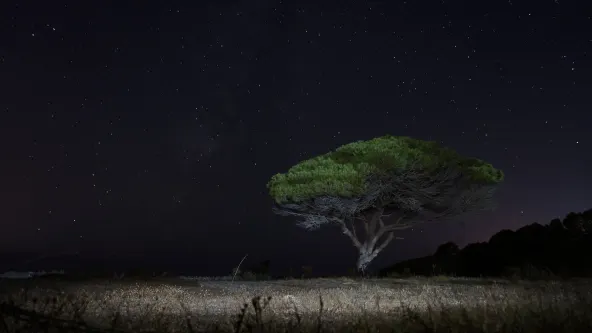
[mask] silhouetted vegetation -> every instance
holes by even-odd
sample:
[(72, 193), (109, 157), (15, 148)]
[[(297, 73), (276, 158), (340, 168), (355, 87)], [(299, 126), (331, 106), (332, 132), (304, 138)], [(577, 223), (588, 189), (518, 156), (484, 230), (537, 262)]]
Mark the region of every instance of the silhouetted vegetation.
[(492, 277), (516, 277), (528, 279), (548, 278), (552, 276), (564, 278), (577, 277), (592, 277), (592, 209), (580, 213), (569, 213), (563, 220), (555, 219), (546, 225), (535, 223), (523, 227), (515, 231), (503, 230), (492, 236), (488, 242), (472, 243), (461, 249), (454, 243), (450, 242), (440, 245), (434, 255), (400, 262), (381, 271), (381, 275), (399, 274), (426, 275), (449, 275), (473, 277), (487, 276)]

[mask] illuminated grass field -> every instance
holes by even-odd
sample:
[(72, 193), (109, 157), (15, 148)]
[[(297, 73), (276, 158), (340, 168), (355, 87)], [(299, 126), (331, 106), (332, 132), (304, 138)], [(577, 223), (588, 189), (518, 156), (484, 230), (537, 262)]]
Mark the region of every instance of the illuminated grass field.
[(5, 309), (3, 316), (7, 329), (15, 331), (19, 325), (30, 325), (35, 316), (84, 322), (84, 329), (115, 327), (131, 331), (148, 330), (156, 332), (181, 331), (285, 331), (359, 331), (435, 332), (464, 329), (473, 332), (511, 332), (510, 328), (522, 327), (524, 332), (542, 332), (541, 327), (556, 327), (554, 332), (592, 332), (592, 283), (587, 281), (571, 282), (521, 282), (493, 281), (446, 278), (422, 279), (325, 279), (254, 281), (228, 281), (204, 278), (183, 280), (170, 278), (141, 281), (125, 280), (47, 283), (33, 283), (25, 288), (23, 282), (5, 284), (10, 292), (4, 292), (4, 303), (29, 312), (18, 320)]

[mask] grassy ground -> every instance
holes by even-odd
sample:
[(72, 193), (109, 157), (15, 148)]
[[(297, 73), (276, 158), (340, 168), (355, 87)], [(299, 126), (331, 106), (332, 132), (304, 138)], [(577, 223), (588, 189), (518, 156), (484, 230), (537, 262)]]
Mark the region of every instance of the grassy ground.
[(68, 329), (76, 332), (114, 329), (130, 332), (147, 331), (160, 332), (219, 331), (236, 332), (240, 331), (361, 332), (381, 331), (404, 332), (592, 332), (592, 281), (552, 282), (503, 281), (438, 277), (430, 279), (350, 279), (346, 278), (298, 280), (242, 281), (155, 279), (146, 281), (128, 280), (65, 282), (40, 279), (32, 282), (12, 281), (0, 281), (2, 321), (0, 331), (17, 332), (21, 327), (27, 331), (50, 331), (62, 332)]

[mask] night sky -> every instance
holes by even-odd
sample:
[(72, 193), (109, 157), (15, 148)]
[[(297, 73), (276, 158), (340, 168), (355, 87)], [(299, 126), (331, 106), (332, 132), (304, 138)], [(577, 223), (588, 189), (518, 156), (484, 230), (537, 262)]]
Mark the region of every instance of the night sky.
[(592, 60), (592, 12), (583, 7), (585, 1), (548, 0), (530, 1), (328, 1), (308, 2), (260, 0), (218, 1), (25, 1), (0, 3), (0, 249), (6, 259), (12, 255), (76, 256), (88, 265), (103, 262), (167, 269), (202, 275), (228, 275), (246, 253), (250, 264), (270, 258), (274, 272), (310, 265), (315, 273), (344, 273), (355, 264), (357, 250), (337, 228), (327, 227), (310, 233), (298, 227), (292, 218), (274, 215), (265, 185), (273, 174), (286, 171), (291, 165), (350, 142), (390, 134), (437, 141), (465, 155), (481, 158), (506, 172), (506, 181), (497, 194), (498, 210), (476, 216), (405, 231), (374, 261), (373, 269), (405, 259), (432, 254), (439, 244), (452, 240), (460, 245), (486, 240), (502, 228), (515, 229), (534, 222), (546, 223), (555, 217), (592, 208)]

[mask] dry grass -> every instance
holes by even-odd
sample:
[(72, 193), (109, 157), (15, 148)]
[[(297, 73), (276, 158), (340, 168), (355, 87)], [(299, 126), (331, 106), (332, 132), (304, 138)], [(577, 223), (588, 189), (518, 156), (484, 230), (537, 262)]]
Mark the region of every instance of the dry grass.
[[(5, 326), (0, 321), (0, 329), (15, 331), (18, 326), (29, 325), (39, 318), (60, 318), (68, 321), (83, 322), (85, 326), (77, 326), (76, 331), (115, 328), (128, 331), (150, 330), (155, 332), (220, 331), (307, 331), (345, 331), (442, 332), (545, 332), (550, 329), (556, 332), (592, 332), (592, 284), (551, 282), (511, 284), (498, 282), (483, 284), (470, 280), (437, 278), (433, 279), (370, 279), (366, 280), (330, 279), (267, 281), (216, 281), (212, 280), (184, 281), (171, 279), (152, 282), (101, 281), (62, 285), (54, 291), (42, 286), (29, 289), (19, 289), (5, 295), (3, 302), (12, 307), (5, 307), (3, 313)], [(21, 315), (9, 312), (13, 308), (30, 311)]]

